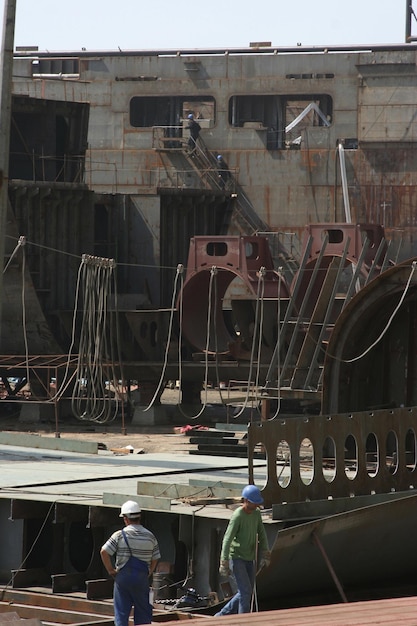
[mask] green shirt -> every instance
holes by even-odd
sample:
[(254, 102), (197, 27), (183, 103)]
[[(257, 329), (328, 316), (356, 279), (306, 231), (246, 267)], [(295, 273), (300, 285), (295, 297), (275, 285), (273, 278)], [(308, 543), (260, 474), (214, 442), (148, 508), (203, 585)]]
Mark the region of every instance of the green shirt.
[(222, 544), (221, 557), (221, 561), (237, 558), (249, 561), (255, 560), (257, 553), (257, 539), (258, 539), (261, 552), (269, 549), (268, 541), (260, 512), (258, 508), (249, 514), (244, 511), (243, 507), (238, 507), (231, 516)]

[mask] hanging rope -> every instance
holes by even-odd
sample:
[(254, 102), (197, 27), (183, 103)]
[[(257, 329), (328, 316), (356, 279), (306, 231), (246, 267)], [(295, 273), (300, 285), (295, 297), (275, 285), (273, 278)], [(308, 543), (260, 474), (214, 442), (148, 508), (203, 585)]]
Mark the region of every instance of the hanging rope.
[(24, 247), (26, 243), (26, 237), (24, 236), (20, 236), (17, 244), (16, 244), (15, 248), (3, 270), (4, 275), (9, 266), (12, 260), (17, 253), (20, 248), (24, 248)]
[(180, 373), (181, 371), (181, 339), (182, 305), (182, 297), (183, 277), (184, 265), (178, 264), (175, 277), (172, 294), (170, 318), (163, 365), (159, 382), (154, 395), (148, 406), (144, 410), (144, 412), (148, 411), (154, 404), (160, 392), (161, 387), (165, 381), (165, 374), (168, 361), (168, 357), (172, 334), (174, 314), (175, 312), (175, 301), (177, 292), (178, 280), (181, 279), (180, 296), (180, 333), (178, 351)]
[(30, 381), (29, 358), (29, 352), (27, 335), (26, 318), (26, 303), (25, 280), (26, 263), (25, 242), (25, 238), (20, 236), (18, 246), (22, 247), (22, 321), (25, 351), (26, 377), (26, 383), (30, 392)]
[[(23, 336), (25, 356), (26, 384), (33, 395), (33, 390), (30, 389), (30, 377), (29, 354), (29, 350), (27, 332), (26, 307), (26, 284), (25, 280), (26, 270), (26, 246), (27, 240), (25, 236), (20, 236), (16, 245), (7, 263), (4, 268), (3, 275), (9, 267), (12, 261), (20, 249), (22, 250), (22, 270), (21, 274), (22, 286), (21, 293), (22, 315), (22, 320)], [(69, 366), (67, 361), (67, 368), (62, 387), (53, 397), (48, 398), (47, 402), (53, 402), (61, 397), (65, 390), (64, 386)], [(69, 353), (68, 360), (69, 362), (70, 355)]]
[[(113, 270), (115, 266), (114, 261), (106, 259), (97, 259), (97, 257), (89, 257), (84, 254), (79, 267), (77, 276), (75, 301), (72, 324), (71, 344), (68, 353), (65, 372), (62, 380), (54, 395), (48, 398), (47, 402), (52, 403), (60, 400), (71, 383), (71, 382), (79, 373), (80, 358), (79, 357), (77, 369), (71, 376), (68, 376), (73, 348), (74, 348), (76, 332), (76, 322), (81, 278), (86, 278), (86, 268), (90, 263), (89, 268), (96, 266), (99, 262), (103, 267), (108, 267), (110, 276), (114, 277), (114, 291), (117, 304), (117, 289), (115, 281), (115, 274)], [(11, 262), (21, 248), (22, 252), (22, 323), (24, 339), (25, 352), (26, 384), (30, 387), (29, 349), (28, 345), (26, 315), (26, 293), (25, 289), (26, 259), (26, 255), (25, 246), (27, 242), (25, 236), (20, 236), (18, 242), (3, 271), (4, 274)], [(111, 362), (112, 380), (115, 391), (116, 401), (117, 399), (117, 393), (118, 381), (115, 376), (116, 369), (113, 354), (113, 346), (116, 345), (118, 350), (120, 345), (118, 329), (118, 325), (116, 322), (116, 328), (117, 336), (115, 342), (113, 336), (113, 325), (111, 322), (110, 327), (110, 346)], [(94, 419), (101, 421), (104, 414), (97, 414), (93, 411), (85, 415), (79, 415), (79, 410), (74, 414), (81, 419)], [(84, 284), (86, 293), (86, 302), (88, 303), (90, 296), (90, 307), (96, 305), (91, 300), (91, 295), (98, 292)], [(100, 310), (103, 305), (107, 306), (107, 298), (110, 286), (110, 280), (103, 292), (105, 295), (105, 300), (101, 300)], [(110, 417), (114, 419), (117, 413), (117, 401), (113, 415), (107, 412), (104, 417), (105, 421), (109, 421)], [(100, 366), (101, 360), (97, 358), (97, 353), (95, 352), (92, 360)], [(121, 357), (120, 352), (118, 352), (118, 358), (122, 372)], [(96, 381), (95, 373), (91, 380)], [(93, 355), (93, 350), (89, 352)], [(99, 391), (102, 393), (103, 389)]]
[(273, 416), (268, 419), (272, 420), (276, 419), (276, 418), (280, 412), (281, 404), (281, 374), (280, 370), (281, 366), (280, 357), (281, 330), (281, 297), (282, 275), (282, 267), (278, 267), (278, 272), (279, 279), (278, 286), (278, 292), (277, 315), (277, 347), (278, 345), (277, 354), (277, 389), (276, 387), (277, 395), (277, 407), (275, 412)]
[(333, 355), (326, 353), (326, 357), (328, 357), (343, 363), (352, 363), (361, 359), (373, 349), (382, 339), (388, 330), (391, 324), (402, 304), (405, 298), (407, 293), (413, 276), (416, 270), (417, 266), (417, 262), (413, 260), (410, 274), (403, 292), (401, 297), (399, 301), (383, 330), (375, 341), (365, 350), (357, 356), (350, 359), (341, 359)]
[[(214, 338), (215, 348), (214, 346), (215, 354), (215, 363), (216, 381), (216, 385), (219, 393), (220, 401), (223, 406), (227, 406), (222, 393), (220, 376), (219, 367), (219, 357), (218, 344), (217, 321), (217, 316), (214, 316)], [(218, 297), (217, 288), (217, 280), (214, 284), (215, 300), (215, 307), (217, 308)]]
[[(79, 352), (75, 382), (72, 395), (72, 409), (74, 416), (81, 420), (94, 421), (101, 423), (112, 421), (117, 415), (119, 400), (116, 386), (114, 402), (112, 401), (110, 391), (105, 385), (116, 379), (114, 370), (113, 345), (109, 345), (107, 334), (109, 329), (108, 320), (108, 299), (111, 289), (111, 282), (115, 266), (114, 260), (91, 256), (83, 255), (82, 277), (84, 293), (83, 315), (79, 345)], [(112, 376), (110, 377), (105, 361), (110, 354)]]
[(21, 248), (22, 252), (22, 270), (21, 274), (22, 280), (21, 298), (22, 312), (22, 319), (23, 337), (25, 352), (26, 384), (30, 391), (30, 379), (29, 356), (28, 340), (27, 335), (26, 312), (26, 292), (25, 288), (26, 258), (25, 250), (26, 240), (26, 236), (20, 236), (18, 241), (8, 261), (3, 270), (4, 275), (13, 259)]
[[(245, 409), (246, 409), (249, 402), (249, 398), (252, 376), (254, 361), (256, 343), (258, 338), (258, 347), (257, 354), (258, 362), (257, 364), (256, 385), (259, 381), (259, 375), (260, 359), (262, 340), (262, 334), (263, 322), (260, 318), (259, 312), (261, 308), (262, 315), (263, 317), (263, 304), (264, 282), (264, 278), (267, 270), (262, 266), (258, 273), (258, 277), (257, 294), (255, 314), (254, 331), (252, 341), (252, 343), (248, 379), (245, 399), (241, 409), (233, 416), (234, 420), (241, 416)], [(259, 334), (258, 331), (258, 326), (259, 328)]]
[(75, 371), (72, 376), (68, 376), (70, 366), (72, 351), (75, 345), (76, 333), (76, 321), (78, 308), (78, 304), (80, 292), (81, 278), (84, 266), (83, 258), (78, 268), (75, 294), (75, 298), (72, 322), (71, 340), (68, 352), (66, 366), (63, 378), (53, 397), (49, 398), (48, 402), (52, 402), (59, 401), (63, 396), (77, 372)]
[(255, 380), (255, 401), (257, 404), (258, 396), (258, 391), (260, 371), (263, 332), (264, 310), (264, 300), (265, 280), (266, 271), (265, 267), (261, 267), (259, 272), (261, 280), (260, 282), (261, 286), (260, 293), (260, 308), (258, 342), (257, 360), (257, 364)]
[[(208, 380), (209, 360), (208, 360), (211, 332), (211, 321), (213, 306), (212, 307), (213, 284), (215, 284), (215, 277), (217, 276), (218, 268), (213, 265), (210, 271), (210, 276), (208, 298), (208, 304), (206, 328), (205, 364), (205, 373), (204, 382), (205, 392), (204, 401), (200, 410), (196, 415), (192, 416), (188, 415), (182, 410), (181, 403), (178, 403), (178, 408), (183, 417), (194, 420), (201, 416), (205, 409), (208, 403)], [(182, 381), (180, 377), (180, 383), (179, 388), (181, 391), (181, 385)], [(216, 312), (216, 303), (215, 301), (214, 311)], [(215, 293), (217, 294), (217, 289)]]

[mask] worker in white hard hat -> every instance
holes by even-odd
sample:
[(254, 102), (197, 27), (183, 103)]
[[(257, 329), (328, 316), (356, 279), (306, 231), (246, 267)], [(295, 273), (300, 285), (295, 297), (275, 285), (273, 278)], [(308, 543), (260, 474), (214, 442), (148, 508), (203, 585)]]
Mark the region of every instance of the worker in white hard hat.
[(130, 500), (122, 505), (120, 515), (124, 520), (125, 528), (114, 532), (102, 547), (100, 552), (102, 561), (109, 575), (115, 578), (113, 598), (115, 626), (128, 626), (131, 609), (134, 608), (134, 625), (151, 624), (152, 620), (152, 607), (149, 601), (149, 578), (154, 571), (158, 561), (161, 557), (157, 540), (151, 531), (141, 526), (141, 510), (137, 502)]
[[(254, 485), (246, 485), (242, 491), (242, 505), (234, 511), (231, 517), (223, 539), (220, 560), (219, 574), (226, 577), (231, 576), (230, 561), (238, 591), (216, 615), (224, 615), (250, 612), (257, 566), (261, 568), (269, 566), (271, 556), (266, 533), (259, 508), (264, 502), (259, 488)], [(259, 562), (257, 564), (258, 547), (260, 556)]]

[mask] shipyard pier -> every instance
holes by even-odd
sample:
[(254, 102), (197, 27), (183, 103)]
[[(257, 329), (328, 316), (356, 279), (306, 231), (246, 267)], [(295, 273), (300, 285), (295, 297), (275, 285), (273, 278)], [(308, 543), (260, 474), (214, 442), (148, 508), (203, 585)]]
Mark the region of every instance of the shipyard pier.
[[(0, 578), (11, 601), (12, 591), (40, 587), (56, 594), (86, 593), (90, 600), (108, 600), (113, 587), (98, 558), (101, 544), (119, 522), (119, 508), (126, 499), (137, 500), (164, 553), (158, 578), (168, 579), (166, 606), (189, 587), (220, 605), (233, 590), (218, 574), (221, 539), (246, 483), (258, 485), (265, 502), (263, 520), (272, 549), (271, 564), (256, 577), (260, 610), (406, 596), (416, 575), (414, 518), (417, 459), (417, 330), (415, 319), (417, 300), (417, 126), (415, 110), (417, 44), (411, 39), (404, 44), (281, 48), (262, 44), (239, 49), (47, 52), (23, 47), (13, 51), (10, 138), (5, 239), (0, 342), (1, 418), (7, 426), (0, 434), (0, 527), (10, 540), (0, 556)], [(212, 447), (193, 454), (132, 454), (100, 448), (97, 442), (69, 442), (62, 432), (68, 423), (97, 429), (97, 436), (115, 428), (124, 436), (151, 427), (189, 427), (194, 438), (206, 436)], [(39, 431), (48, 423), (55, 436), (23, 435), (25, 421)], [(161, 399), (170, 387), (177, 397), (170, 407)], [(198, 136), (190, 136), (190, 120), (198, 122)]]

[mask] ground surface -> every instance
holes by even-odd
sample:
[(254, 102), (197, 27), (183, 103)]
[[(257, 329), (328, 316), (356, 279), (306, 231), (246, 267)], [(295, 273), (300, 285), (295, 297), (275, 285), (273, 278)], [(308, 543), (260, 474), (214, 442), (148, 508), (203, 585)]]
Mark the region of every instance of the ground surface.
[[(2, 417), (0, 423), (0, 431), (34, 433), (41, 436), (55, 437), (57, 432), (61, 438), (91, 441), (101, 444), (108, 450), (112, 450), (118, 455), (120, 450), (130, 445), (135, 452), (152, 453), (168, 452), (172, 454), (188, 454), (190, 450), (198, 447), (189, 441), (190, 434), (181, 432), (184, 427), (191, 426), (215, 427), (217, 416), (220, 423), (225, 421), (226, 411), (225, 407), (221, 405), (219, 393), (215, 391), (209, 391), (207, 401), (211, 403), (209, 411), (211, 418), (187, 419), (187, 415), (179, 415), (177, 419), (171, 417), (169, 424), (154, 426), (142, 426), (125, 423), (124, 428), (121, 419), (104, 425), (74, 419), (61, 421), (58, 426), (52, 421), (24, 421), (15, 417)], [(162, 397), (162, 403), (167, 405), (168, 413), (175, 414), (179, 391), (166, 389)], [(195, 407), (186, 414), (193, 416), (198, 413), (198, 408)]]

